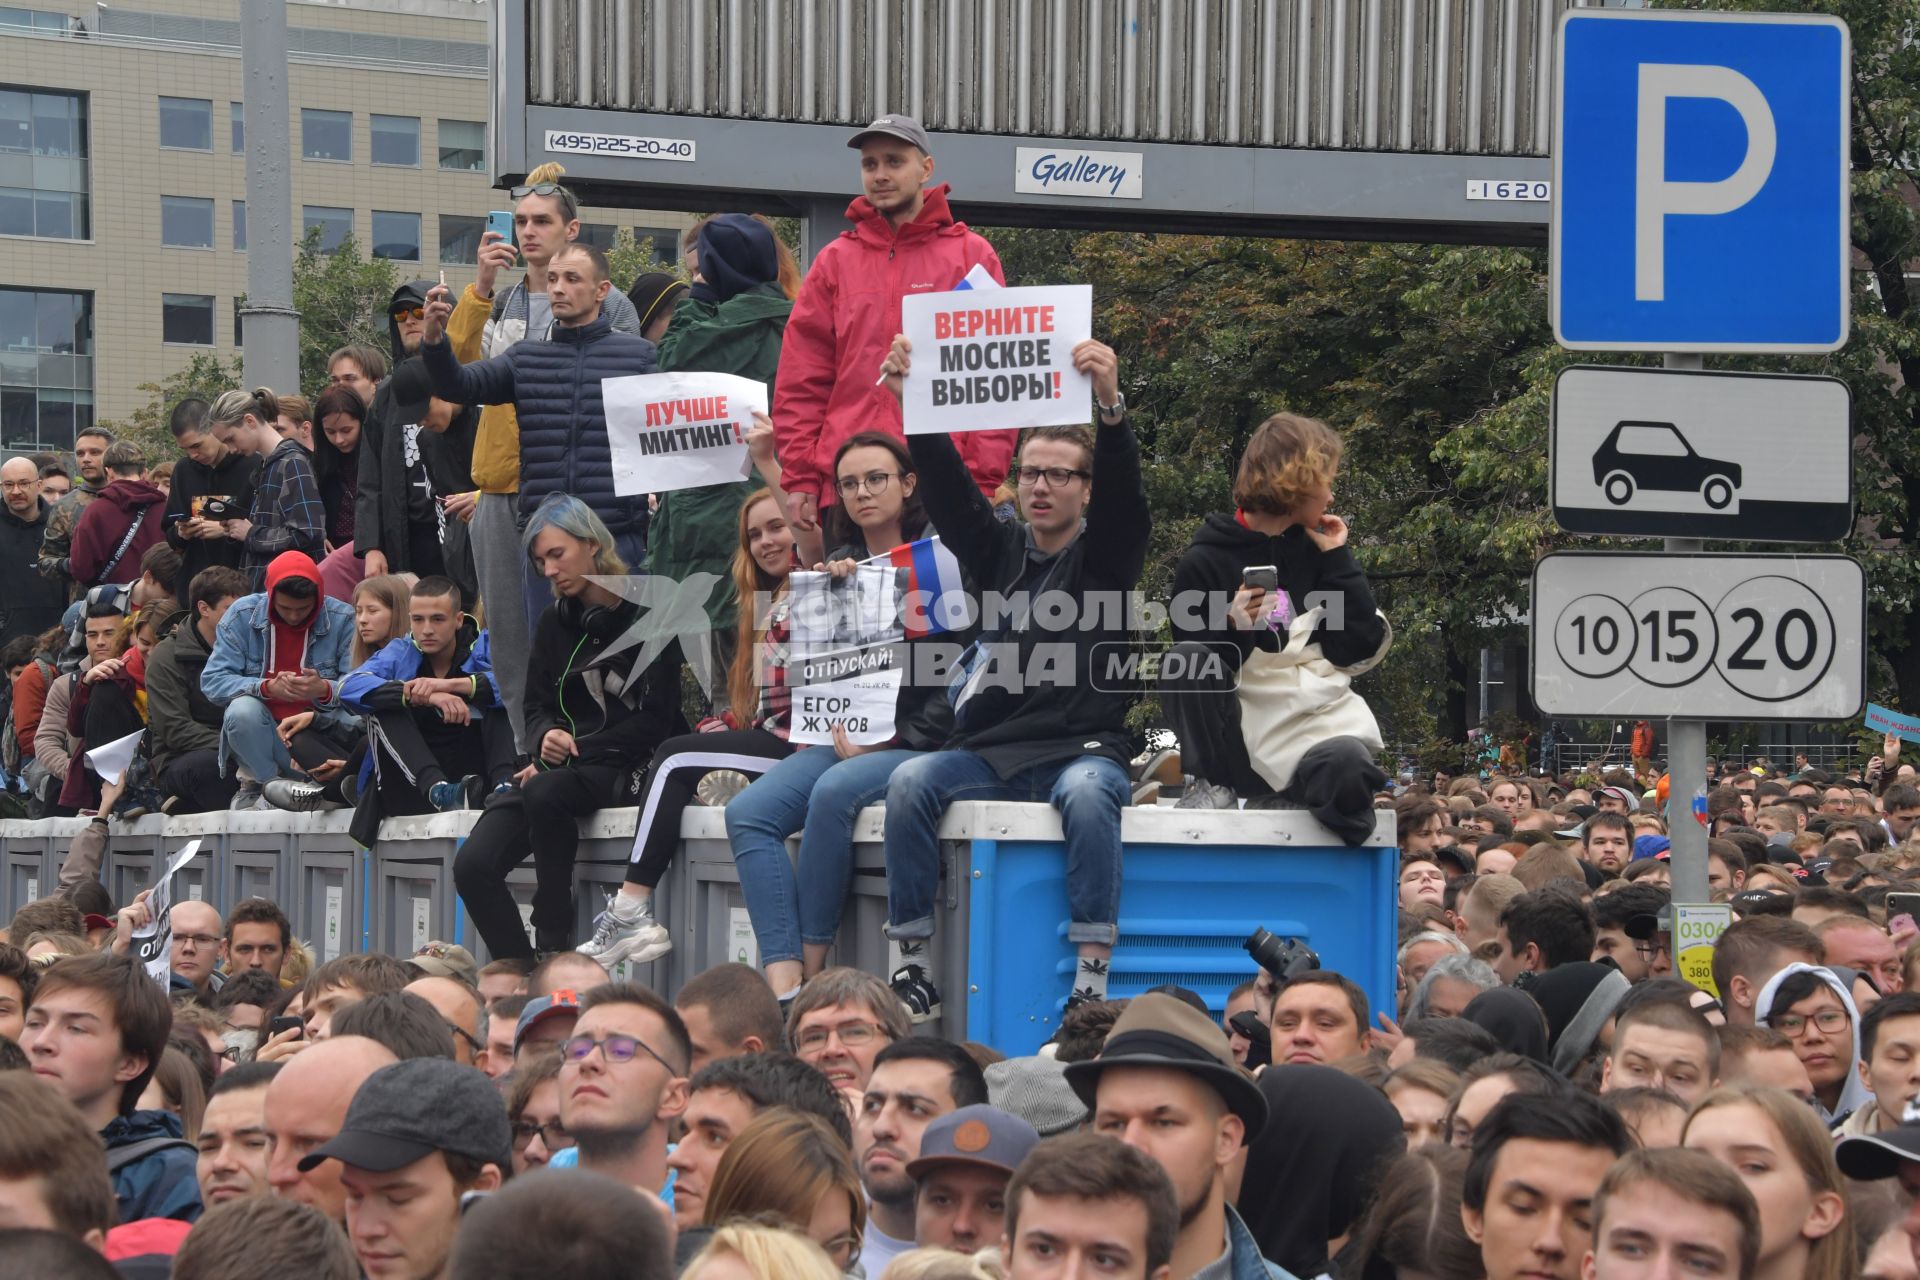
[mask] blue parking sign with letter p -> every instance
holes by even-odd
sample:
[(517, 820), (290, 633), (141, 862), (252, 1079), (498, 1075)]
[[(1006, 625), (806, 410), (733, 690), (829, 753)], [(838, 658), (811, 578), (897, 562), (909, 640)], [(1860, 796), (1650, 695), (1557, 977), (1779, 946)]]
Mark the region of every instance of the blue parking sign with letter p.
[(1845, 345), (1849, 323), (1848, 111), (1850, 43), (1846, 25), (1834, 17), (1576, 10), (1563, 15), (1558, 42), (1551, 257), (1552, 318), (1557, 341), (1572, 349), (1796, 352), (1831, 351)]

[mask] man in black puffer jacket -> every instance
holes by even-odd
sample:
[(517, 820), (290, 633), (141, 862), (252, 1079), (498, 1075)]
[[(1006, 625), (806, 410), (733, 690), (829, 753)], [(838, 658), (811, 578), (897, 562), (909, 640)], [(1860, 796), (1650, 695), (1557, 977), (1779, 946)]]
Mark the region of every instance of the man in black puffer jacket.
[(438, 398), (460, 405), (514, 404), (520, 428), (520, 497), (523, 510), (530, 512), (549, 494), (566, 493), (580, 497), (613, 533), (620, 556), (631, 567), (645, 563), (645, 497), (616, 495), (601, 387), (604, 378), (653, 373), (656, 367), (656, 344), (643, 338), (614, 330), (600, 308), (611, 287), (607, 259), (599, 249), (577, 242), (556, 253), (549, 267), (549, 296), (554, 322), (549, 341), (523, 340), (498, 357), (461, 366), (446, 338), (446, 323), (452, 312), (451, 293), (442, 285), (430, 291), (420, 352)]

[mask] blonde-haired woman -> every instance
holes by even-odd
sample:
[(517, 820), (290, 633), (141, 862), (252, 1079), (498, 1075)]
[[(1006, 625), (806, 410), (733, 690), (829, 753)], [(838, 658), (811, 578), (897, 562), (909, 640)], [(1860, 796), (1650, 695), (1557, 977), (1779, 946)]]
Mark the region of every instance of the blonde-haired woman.
[[(580, 227), (577, 200), (559, 181), (565, 169), (549, 162), (536, 167), (512, 193), (517, 244), (492, 232), (482, 234), (475, 283), (464, 288), (447, 323), (448, 342), (462, 365), (497, 356), (524, 338), (546, 339), (553, 324), (547, 300), (547, 271), (555, 251), (577, 239)], [(511, 404), (483, 407), (470, 465), (474, 489), (469, 529), (480, 599), (491, 602), (524, 601), (529, 570), (519, 531), (518, 487), (520, 464), (517, 418)], [(532, 631), (524, 608), (493, 607), (488, 637), (503, 701), (521, 749), (532, 753), (538, 744), (525, 741), (524, 705)], [(602, 304), (602, 313), (614, 330), (639, 335), (640, 317), (629, 299), (614, 285)], [(523, 258), (526, 275), (499, 294), (495, 290), (500, 271), (512, 269)]]
[(1351, 846), (1370, 839), (1375, 823), (1373, 796), (1386, 780), (1372, 758), (1383, 744), (1373, 712), (1350, 686), (1351, 678), (1379, 663), (1392, 641), (1389, 627), (1350, 548), (1347, 522), (1328, 510), (1344, 447), (1337, 433), (1320, 421), (1282, 412), (1260, 423), (1241, 457), (1232, 490), (1235, 511), (1208, 515), (1174, 572), (1174, 646), (1195, 676), (1161, 688), (1190, 781), (1180, 807), (1230, 810), (1243, 798), (1256, 808), (1280, 800), (1307, 809)]
[(848, 1147), (821, 1116), (777, 1106), (761, 1113), (730, 1144), (715, 1170), (703, 1213), (704, 1226), (724, 1228), (738, 1219), (764, 1220), (768, 1217), (804, 1233), (824, 1251), (838, 1271), (846, 1271), (860, 1254), (865, 1224), (865, 1196)]
[(1707, 1152), (1733, 1169), (1752, 1192), (1761, 1210), (1762, 1236), (1755, 1280), (1843, 1280), (1855, 1274), (1854, 1226), (1848, 1217), (1845, 1194), (1831, 1136), (1806, 1102), (1782, 1090), (1740, 1084), (1713, 1091), (1692, 1110), (1682, 1134), (1682, 1146)]
[(263, 387), (249, 391), (224, 392), (209, 409), (206, 426), (224, 445), (238, 453), (264, 457), (249, 516), (227, 518), (223, 523), (226, 536), (240, 543), (244, 550), (242, 567), (256, 593), (264, 589), (266, 566), (277, 556), (289, 550), (302, 552), (317, 561), (324, 554), (326, 515), (312, 463), (297, 441), (281, 437), (276, 425), (281, 411), (278, 396)]
[(840, 1280), (843, 1273), (814, 1242), (797, 1231), (783, 1227), (742, 1222), (719, 1229), (682, 1272), (679, 1280)]

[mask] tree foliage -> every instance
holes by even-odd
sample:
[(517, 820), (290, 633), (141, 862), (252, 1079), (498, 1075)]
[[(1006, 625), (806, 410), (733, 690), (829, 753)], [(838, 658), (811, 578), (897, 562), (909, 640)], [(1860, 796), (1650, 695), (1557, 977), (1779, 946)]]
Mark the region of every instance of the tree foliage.
[(189, 397), (196, 397), (210, 402), (220, 394), (241, 384), (242, 366), (238, 356), (228, 363), (213, 353), (197, 352), (190, 357), (186, 365), (160, 381), (142, 383), (136, 389), (147, 394), (147, 402), (123, 420), (101, 422), (119, 438), (129, 439), (140, 445), (149, 466), (181, 457), (168, 426), (168, 419), (174, 405)]
[(328, 355), (342, 346), (360, 342), (390, 355), (391, 343), (386, 311), (394, 291), (403, 280), (401, 265), (384, 259), (365, 257), (351, 234), (330, 254), (321, 250), (320, 228), (309, 229), (297, 251), (293, 274), (293, 305), (300, 314), (299, 364), (301, 387), (275, 390), (315, 392), (326, 384)]

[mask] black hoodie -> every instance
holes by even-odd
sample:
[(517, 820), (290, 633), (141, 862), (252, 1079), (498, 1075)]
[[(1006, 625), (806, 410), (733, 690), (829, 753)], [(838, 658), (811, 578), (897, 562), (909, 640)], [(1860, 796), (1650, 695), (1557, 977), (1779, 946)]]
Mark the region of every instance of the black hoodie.
[[(358, 479), (354, 528), (356, 553), (383, 552), (390, 572), (422, 572), (422, 566), (414, 564), (412, 527), (441, 524), (436, 499), (472, 488), (471, 460), (479, 413), (476, 407), (462, 408), (444, 433), (422, 430), (417, 433), (418, 469), (410, 469), (406, 455), (406, 428), (419, 422), (427, 414), (431, 388), (417, 353), (407, 353), (394, 312), (405, 306), (424, 306), (433, 281), (419, 280), (403, 283), (391, 297), (388, 310), (391, 343), (395, 359), (393, 371), (376, 389), (357, 452)], [(472, 601), (476, 586), (462, 526), (448, 521), (442, 550), (447, 570)], [(428, 488), (420, 489), (421, 470)]]
[(1376, 654), (1388, 634), (1365, 577), (1349, 546), (1321, 552), (1298, 524), (1273, 537), (1248, 528), (1232, 514), (1209, 514), (1175, 570), (1170, 620), (1176, 639), (1218, 642), (1215, 652), (1225, 653), (1229, 646), (1243, 661), (1255, 647), (1276, 653), (1284, 641), (1284, 634), (1263, 628), (1240, 630), (1221, 620), (1218, 630), (1209, 625), (1242, 585), (1242, 572), (1249, 566), (1276, 565), (1279, 585), (1288, 593), (1295, 617), (1312, 607), (1311, 596), (1335, 592), (1343, 599), (1344, 626), (1337, 630), (1323, 623), (1312, 637), (1328, 661), (1337, 667), (1355, 666)]
[(176, 596), (182, 608), (188, 607), (188, 594), (193, 577), (206, 568), (220, 566), (241, 569), (246, 548), (233, 539), (189, 539), (179, 536), (178, 524), (192, 516), (194, 500), (212, 496), (226, 498), (237, 513), (251, 512), (263, 458), (230, 450), (219, 463), (210, 468), (185, 457), (176, 462), (162, 524), (168, 544), (182, 555)]

